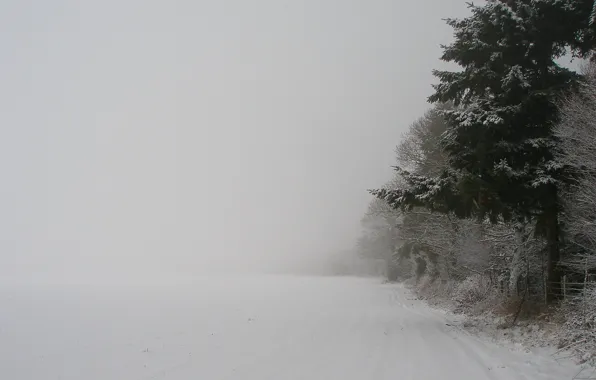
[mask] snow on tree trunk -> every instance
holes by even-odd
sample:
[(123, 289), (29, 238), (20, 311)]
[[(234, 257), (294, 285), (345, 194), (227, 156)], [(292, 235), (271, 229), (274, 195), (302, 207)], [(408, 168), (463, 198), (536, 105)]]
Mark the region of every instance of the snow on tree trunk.
[(520, 277), (523, 269), (523, 262), (522, 258), (523, 254), (524, 229), (520, 226), (517, 226), (515, 230), (515, 247), (510, 268), (509, 285), (509, 296), (519, 295), (518, 282)]
[(547, 239), (548, 247), (546, 264), (545, 295), (546, 302), (549, 303), (559, 298), (560, 292), (561, 273), (558, 265), (560, 258), (559, 235), (559, 229), (558, 212), (555, 211), (547, 216)]

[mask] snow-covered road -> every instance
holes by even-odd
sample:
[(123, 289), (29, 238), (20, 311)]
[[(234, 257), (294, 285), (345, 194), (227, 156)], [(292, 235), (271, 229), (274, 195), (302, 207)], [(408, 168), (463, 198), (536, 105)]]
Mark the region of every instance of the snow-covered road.
[(0, 293), (0, 379), (21, 380), (134, 380), (157, 379), (184, 380), (193, 379), (296, 380), (469, 379), (513, 380), (570, 379), (578, 368), (559, 365), (550, 357), (515, 351), (479, 339), (451, 326), (445, 316), (428, 308), (420, 301), (413, 300), (401, 286), (385, 284), (370, 279), (264, 276), (258, 277), (203, 278), (187, 284), (151, 286), (23, 287), (6, 287)]

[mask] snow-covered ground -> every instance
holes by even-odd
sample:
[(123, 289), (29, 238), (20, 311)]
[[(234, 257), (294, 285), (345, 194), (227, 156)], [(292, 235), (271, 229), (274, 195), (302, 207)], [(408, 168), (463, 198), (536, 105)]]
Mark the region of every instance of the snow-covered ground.
[(240, 379), (244, 380), (339, 379), (350, 380), (499, 379), (571, 379), (579, 369), (570, 364), (558, 364), (550, 356), (517, 351), (482, 340), (453, 327), (448, 318), (411, 298), (403, 287), (369, 279), (278, 276), (205, 277), (192, 282), (166, 285), (72, 286), (4, 286), (0, 292), (0, 380), (49, 380)]

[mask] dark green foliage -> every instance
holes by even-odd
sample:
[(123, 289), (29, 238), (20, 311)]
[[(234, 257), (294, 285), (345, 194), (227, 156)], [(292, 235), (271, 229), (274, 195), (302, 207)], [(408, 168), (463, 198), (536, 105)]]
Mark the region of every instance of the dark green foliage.
[(467, 217), (473, 212), (495, 218), (498, 214), (508, 219), (512, 214), (529, 218), (557, 206), (556, 189), (562, 178), (564, 167), (553, 159), (557, 144), (552, 130), (558, 119), (556, 103), (558, 97), (573, 87), (578, 78), (577, 74), (558, 65), (555, 60), (570, 51), (577, 56), (585, 56), (592, 44), (592, 32), (589, 23), (593, 2), (589, 1), (538, 1), (525, 0), (503, 2), (494, 0), (483, 6), (471, 6), (472, 16), (462, 20), (447, 20), (455, 32), (455, 43), (444, 47), (443, 61), (459, 63), (463, 70), (459, 72), (434, 71), (440, 82), (435, 87), (436, 92), (428, 99), (432, 102), (452, 102), (456, 107), (442, 112), (450, 126), (442, 138), (443, 150), (448, 154), (449, 166), (443, 173), (432, 178), (414, 176), (406, 171), (400, 171), (410, 188), (392, 191), (372, 191), (376, 196), (386, 199), (396, 207), (423, 206), (442, 212), (452, 210), (459, 216)]
[(452, 213), (461, 218), (476, 216), (481, 218), (531, 220), (538, 221), (537, 231), (548, 240), (547, 275), (551, 281), (556, 281), (555, 265), (559, 258), (559, 189), (572, 179), (571, 172), (557, 160), (558, 141), (552, 131), (559, 120), (557, 100), (578, 84), (579, 75), (557, 64), (556, 60), (567, 53), (577, 57), (586, 57), (594, 45), (594, 26), (590, 23), (593, 0), (518, 0), (502, 1), (492, 0), (481, 6), (470, 5), (472, 16), (459, 20), (450, 19), (446, 22), (454, 28), (455, 41), (444, 48), (442, 60), (459, 64), (462, 71), (434, 71), (439, 81), (429, 102), (451, 103), (455, 106), (442, 112), (449, 126), (441, 139), (442, 148), (448, 158), (448, 165), (440, 174), (425, 176), (397, 169), (406, 184), (399, 189), (371, 190), (372, 195), (387, 201), (392, 207), (404, 210), (420, 207), (443, 213)]
[(447, 20), (454, 29), (456, 42), (444, 48), (443, 60), (456, 63), (463, 67), (463, 72), (434, 71), (440, 82), (435, 88), (435, 94), (430, 97), (430, 101), (453, 101), (459, 108), (445, 113), (451, 129), (444, 136), (444, 148), (449, 155), (451, 168), (465, 173), (467, 187), (479, 189), (483, 204), (490, 214), (515, 214), (528, 218), (557, 206), (556, 188), (563, 176), (565, 168), (553, 159), (557, 144), (552, 130), (558, 121), (557, 98), (573, 87), (578, 78), (577, 74), (558, 65), (555, 61), (569, 51), (578, 56), (584, 56), (592, 42), (589, 24), (593, 1), (492, 1), (483, 6), (472, 6), (472, 16), (463, 20)]

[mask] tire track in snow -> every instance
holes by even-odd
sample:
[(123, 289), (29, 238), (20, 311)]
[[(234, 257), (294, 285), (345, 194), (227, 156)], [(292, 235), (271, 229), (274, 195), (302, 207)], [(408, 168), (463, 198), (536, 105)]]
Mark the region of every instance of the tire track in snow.
[[(438, 358), (447, 356), (451, 358), (456, 354), (464, 359), (459, 359), (462, 365), (473, 366), (483, 373), (482, 377), (475, 377), (490, 380), (503, 380), (510, 379), (521, 380), (538, 379), (542, 380), (572, 378), (575, 369), (558, 365), (552, 358), (535, 356), (527, 353), (515, 352), (491, 342), (484, 341), (480, 338), (456, 327), (437, 311), (432, 309), (421, 301), (417, 299), (413, 306), (408, 306), (410, 292), (401, 285), (396, 285), (393, 290), (393, 299), (398, 306), (415, 318), (421, 318), (429, 322), (427, 328), (420, 332), (419, 339), (416, 343), (418, 350), (418, 355), (426, 357), (434, 357)], [(448, 324), (455, 327), (449, 329), (444, 326)], [(438, 351), (436, 347), (443, 347)]]

